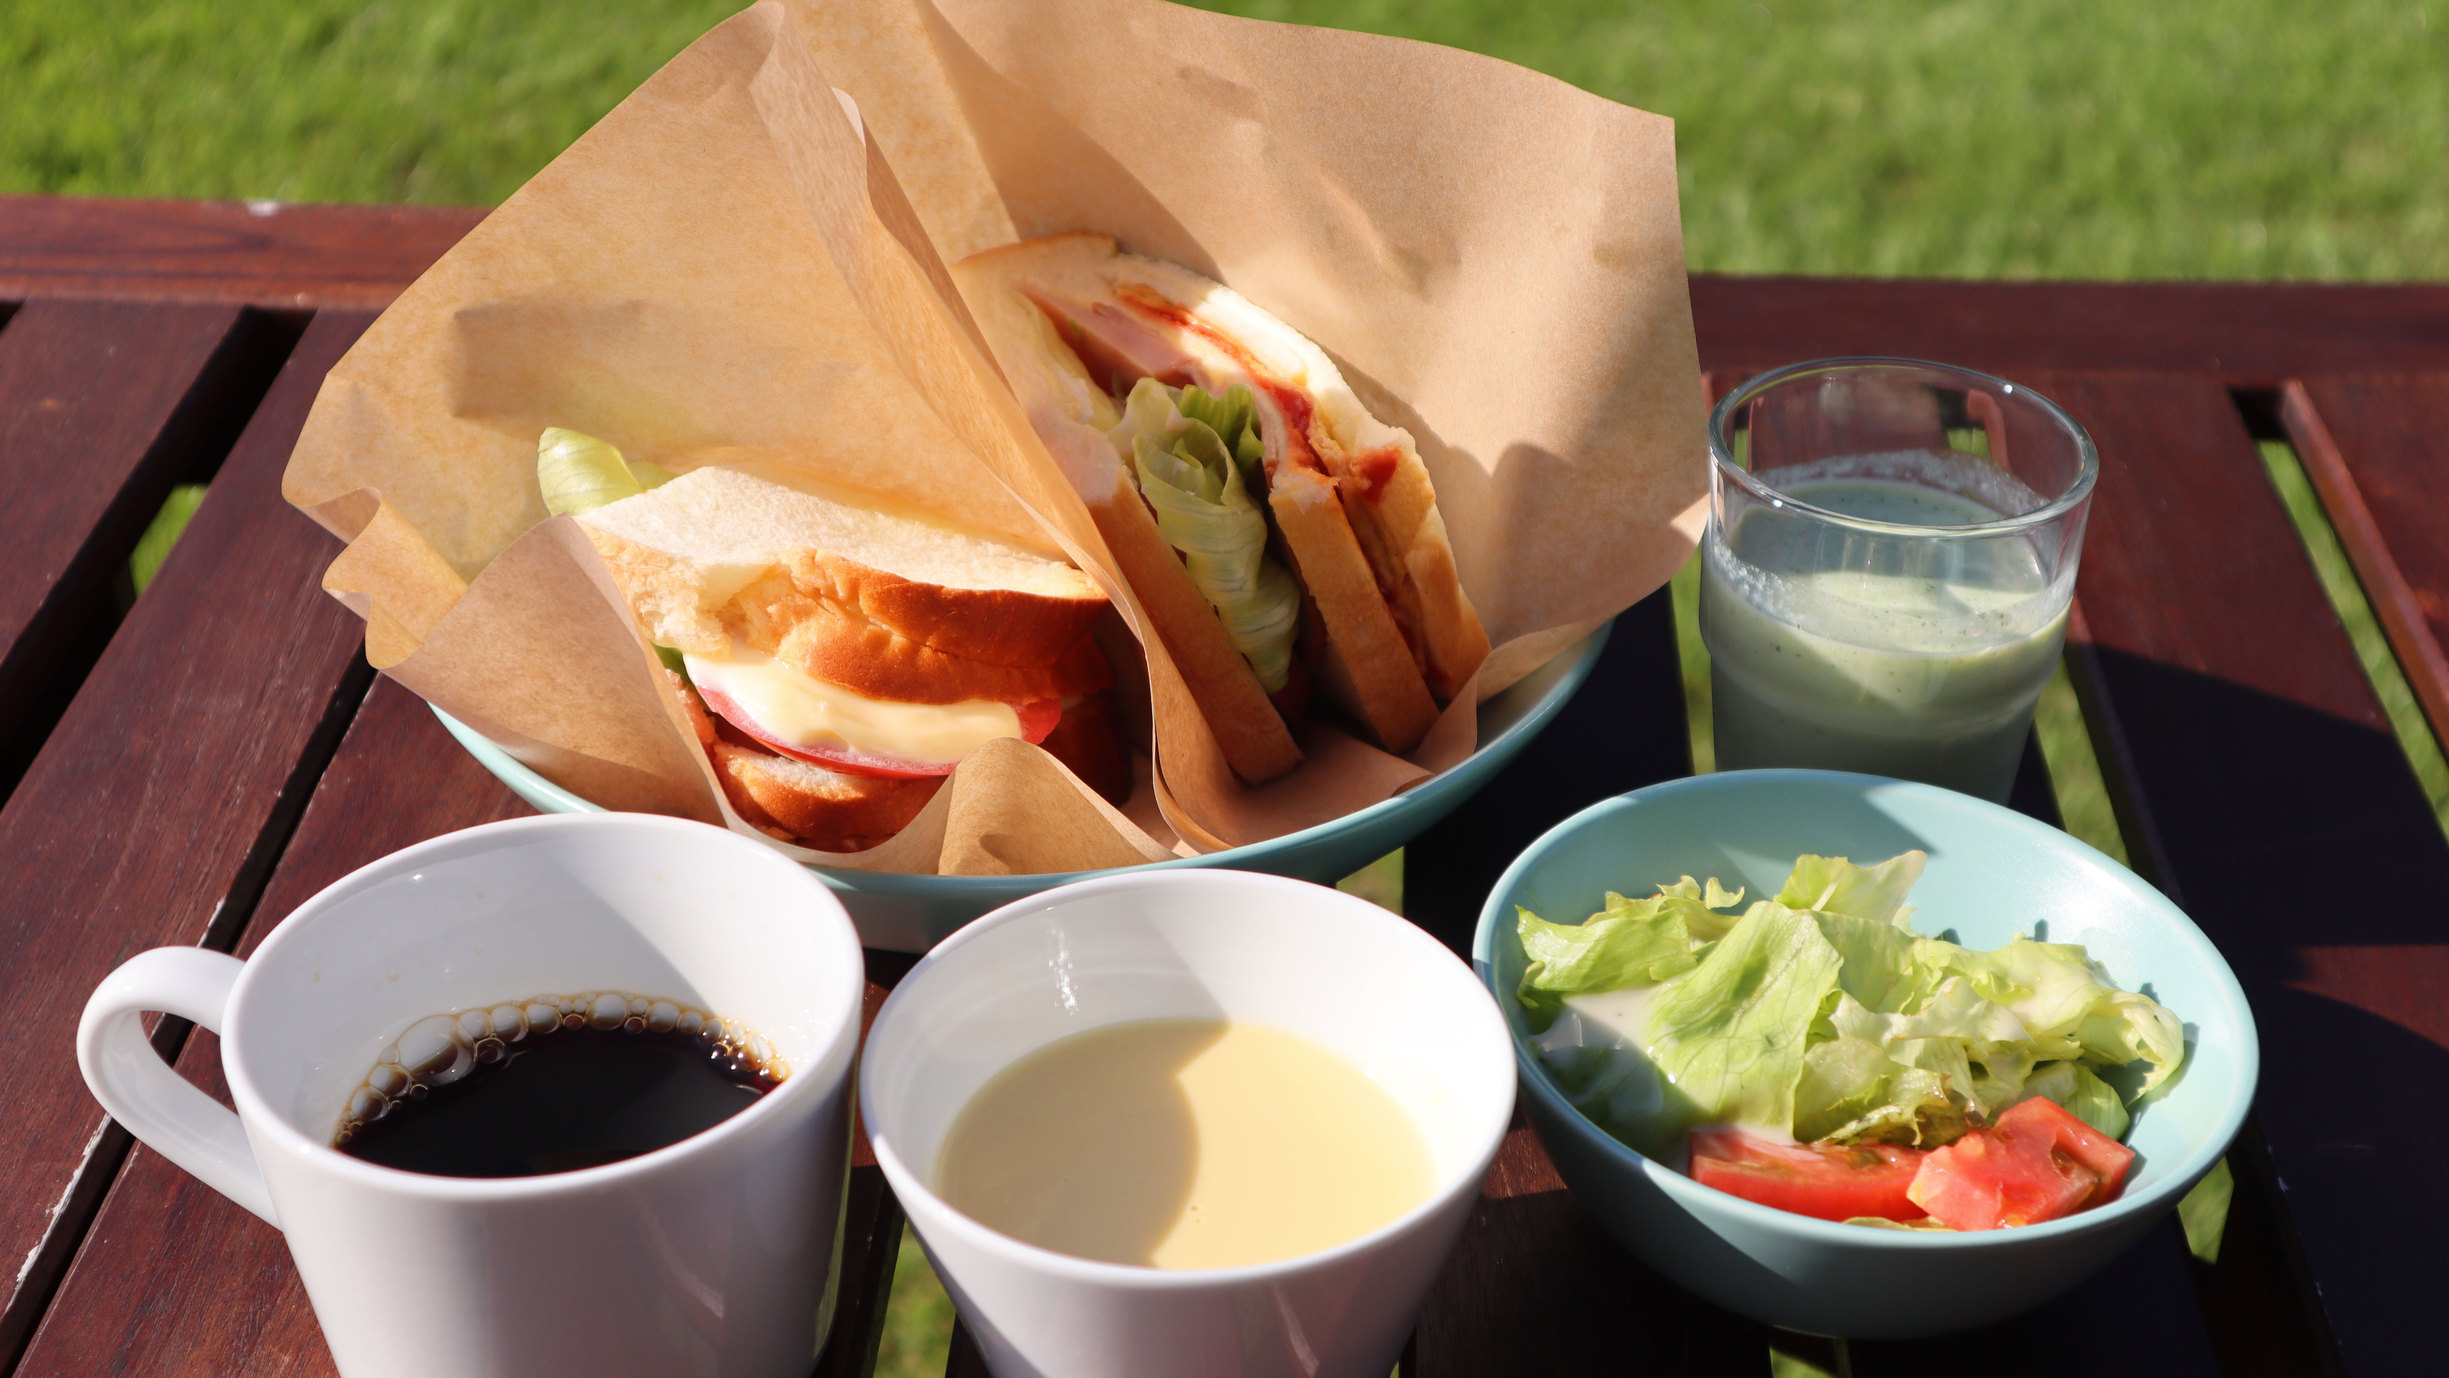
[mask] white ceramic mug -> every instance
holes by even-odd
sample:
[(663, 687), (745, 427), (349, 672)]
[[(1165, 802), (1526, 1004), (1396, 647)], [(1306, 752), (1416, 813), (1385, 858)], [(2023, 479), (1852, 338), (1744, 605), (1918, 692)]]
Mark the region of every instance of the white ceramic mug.
[[(110, 975), (89, 1000), (79, 1031), (79, 1063), (96, 1098), (141, 1141), (283, 1231), (340, 1371), (348, 1378), (548, 1378), (553, 1375), (805, 1375), (828, 1324), (863, 985), (863, 956), (844, 908), (808, 871), (756, 843), (701, 824), (640, 814), (533, 817), (453, 833), (394, 854), (335, 883), (293, 912), (247, 961), (190, 947), (143, 952)], [(761, 1032), (788, 1065), (787, 1080), (749, 1107), (705, 1132), (633, 1159), (567, 1173), (512, 1179), (442, 1178), (376, 1166), (331, 1148), (340, 1112), (383, 1048), (421, 1017), (546, 994), (625, 990), (695, 1006)], [(235, 1115), (177, 1075), (145, 1041), (140, 1012), (164, 1010), (218, 1032)]]
[[(1469, 967), (1419, 928), (1365, 901), (1307, 882), (1229, 870), (1186, 869), (1118, 875), (1057, 888), (988, 914), (941, 943), (904, 978), (873, 1024), (861, 1067), (862, 1107), (875, 1154), (994, 1374), (1010, 1378), (1383, 1378), (1394, 1366), (1420, 1305), (1465, 1221), (1511, 1115), (1516, 1078), (1510, 1041), (1497, 1009)], [(1006, 1066), (1060, 1038), (1124, 1021), (1189, 1017), (1250, 1021), (1293, 1033), (1345, 1059), (1389, 1092), (1423, 1134), (1435, 1172), (1428, 1200), (1387, 1226), (1329, 1250), (1253, 1267), (1172, 1271), (1091, 1261), (1038, 1248), (993, 1231), (955, 1210), (931, 1190), (945, 1134), (972, 1095)]]

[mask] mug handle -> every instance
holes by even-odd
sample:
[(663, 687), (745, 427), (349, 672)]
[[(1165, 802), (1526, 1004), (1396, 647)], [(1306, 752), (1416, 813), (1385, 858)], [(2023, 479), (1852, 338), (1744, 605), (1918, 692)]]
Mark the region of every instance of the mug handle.
[(89, 1089), (110, 1115), (154, 1151), (278, 1228), (270, 1194), (239, 1117), (176, 1072), (151, 1046), (140, 1021), (145, 1010), (177, 1015), (218, 1034), (230, 995), (245, 963), (228, 955), (196, 947), (170, 947), (142, 952), (119, 967), (98, 986), (86, 1005), (78, 1028), (77, 1057)]

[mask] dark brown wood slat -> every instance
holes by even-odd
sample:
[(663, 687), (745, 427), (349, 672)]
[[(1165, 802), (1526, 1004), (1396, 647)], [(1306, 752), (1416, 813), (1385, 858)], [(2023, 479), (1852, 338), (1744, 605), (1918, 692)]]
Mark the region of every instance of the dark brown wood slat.
[(965, 1327), (956, 1323), (949, 1345), (945, 1378), (993, 1378), (975, 1341)]
[[(1849, 1346), (1850, 1378), (1919, 1378), (1964, 1367), (1970, 1355), (1987, 1378), (2058, 1378), (2091, 1371), (2188, 1377), (2221, 1373), (2221, 1359), (2192, 1284), (2186, 1240), (2174, 1218), (2161, 1222), (2142, 1240), (2077, 1288), (2020, 1316), (1970, 1332), (1919, 1341), (1853, 1341)], [(2229, 1367), (2230, 1374), (2270, 1371)], [(2102, 1332), (2101, 1325), (2114, 1326), (2114, 1336)]]
[(871, 1162), (853, 1169), (847, 1201), (840, 1289), (832, 1332), (814, 1370), (815, 1378), (869, 1378), (875, 1369), (905, 1218), (880, 1169)]
[[(329, 1374), (335, 1372), (280, 1233), (149, 1150), (138, 1146), (121, 1172), (17, 1373), (22, 1374)], [(347, 729), (236, 950), (250, 953), (282, 916), (332, 881), (388, 852), (451, 829), (533, 812), (452, 742), (423, 703), (388, 679), (380, 679)], [(189, 1039), (176, 1064), (189, 1079), (226, 1102), (217, 1037), (200, 1029)]]
[(483, 208), (138, 200), (37, 196), (0, 197), (0, 297), (130, 297), (144, 300), (243, 303), (282, 308), (378, 308), (385, 305), (487, 214)]
[(25, 306), (0, 333), (0, 548), (10, 555), (0, 567), (0, 792), (15, 781), (109, 634), (113, 588), (137, 539), (176, 481), (203, 477), (231, 444), (296, 336), (284, 323), (232, 307), (48, 300)]
[(1701, 362), (1729, 386), (1751, 375), (1734, 366), (1753, 363), (1779, 364), (1839, 355), (1891, 355), (1944, 361), (2006, 374), (2075, 370), (2192, 371), (2265, 386), (2302, 374), (2449, 369), (2449, 286), (2022, 283), (1697, 276), (1690, 283)]
[[(2029, 283), (1697, 276), (1691, 294), (1705, 364), (1739, 358), (1780, 362), (1845, 353), (1885, 353), (1964, 362), (1994, 369), (2114, 368), (2209, 371), (2244, 381), (2309, 373), (2449, 368), (2449, 287), (2411, 286)], [(0, 297), (117, 296), (289, 306), (381, 306), (484, 217), (483, 208), (116, 200), (60, 197), (0, 197)]]
[[(2439, 520), (2442, 477), (2449, 472), (2449, 374), (2313, 378), (2289, 383), (2281, 393), (2281, 420), (2413, 688), (2436, 733), (2449, 735), (2449, 657), (2442, 648), (2449, 635), (2449, 524)], [(2449, 1025), (2433, 1024), (2435, 1040), (2449, 1043)]]
[[(321, 1375), (336, 1371), (279, 1233), (148, 1150), (137, 1148), (107, 1199), (18, 1374)], [(533, 812), (452, 741), (422, 701), (389, 679), (378, 679), (323, 776), (237, 950), (250, 953), (281, 918), (321, 888), (383, 855), (444, 832)], [(872, 1366), (901, 1230), (901, 1212), (862, 1143), (848, 1201), (843, 1281), (832, 1344), (814, 1371), (822, 1378), (863, 1378)], [(216, 1037), (198, 1031), (177, 1058), (180, 1071), (216, 1097), (226, 1098)], [(909, 962), (885, 959), (874, 968), (892, 980)], [(865, 1015), (870, 1020), (885, 991), (871, 983)]]
[(1508, 1134), (1461, 1239), (1423, 1309), (1407, 1378), (1474, 1378), (1495, 1372), (1597, 1378), (1633, 1371), (1700, 1375), (1760, 1373), (1768, 1366), (1765, 1328), (1682, 1291), (1631, 1258), (1566, 1189), (1534, 1131), (1520, 1124)]
[[(2224, 1356), (2254, 1356), (2270, 1371), (2417, 1371), (2438, 1358), (2418, 1244), (2449, 1226), (2449, 1050), (2383, 1016), (2359, 969), (2386, 959), (2436, 1007), (2449, 1000), (2449, 952), (2438, 917), (2404, 901), (2449, 885), (2449, 848), (2262, 469), (2253, 441), (2227, 390), (2206, 378), (2067, 375), (2029, 380), (2068, 408), (2099, 441), (2103, 470), (2079, 588), (2083, 627), (2076, 667), (2137, 863), (2217, 941), (2244, 985), (2261, 1028), (2263, 1061), (2257, 1118), (2274, 1178), (2239, 1191), (2243, 1203), (2275, 1185), (2285, 1220), (2244, 1220), (2241, 1248), (2200, 1279)], [(2374, 900), (2349, 904), (2298, 897), (2330, 876)], [(2234, 1160), (2251, 1173), (2264, 1146), (2248, 1141)], [(2283, 1262), (2288, 1276), (2248, 1276), (2251, 1269)], [(2346, 953), (2325, 973), (2315, 955)]]
[(0, 1316), (0, 1351), (14, 1354), (82, 1231), (125, 1146), (84, 1089), (62, 1029), (111, 967), (145, 947), (215, 937), (224, 945), (252, 903), (364, 683), (358, 622), (316, 586), (337, 545), (281, 501), (278, 483), (320, 377), (365, 324), (364, 316), (317, 320), (237, 443), (184, 538), (130, 613), (0, 816), (0, 951), (0, 1007), (43, 1016), (21, 1021), (25, 1045), (0, 1063), (0, 1150), (19, 1186), (0, 1200), (0, 1255), (27, 1261)]

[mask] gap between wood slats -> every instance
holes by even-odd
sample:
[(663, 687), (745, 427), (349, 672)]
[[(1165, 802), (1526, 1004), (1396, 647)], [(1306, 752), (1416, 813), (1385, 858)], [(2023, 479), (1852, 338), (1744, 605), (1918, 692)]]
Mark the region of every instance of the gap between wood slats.
[(2315, 396), (2303, 380), (2289, 380), (2267, 404), (2275, 413), (2276, 429), (2289, 441), (2317, 495), (2436, 738), (2449, 736), (2449, 660), (2425, 614), (2423, 601), (2398, 562)]
[[(279, 498), (280, 471), (323, 373), (369, 317), (319, 320), (245, 427), (191, 529), (133, 609), (0, 814), (0, 850), (45, 862), (0, 872), (0, 918), (15, 962), (0, 973), (0, 1002), (70, 1011), (115, 962), (143, 947), (202, 939), (227, 945), (252, 909), (368, 680), (352, 620), (315, 583), (334, 546)], [(40, 1056), (10, 1058), (0, 1069), (12, 1113), (0, 1131), (21, 1185), (16, 1198), (0, 1198), (0, 1254), (25, 1260), (0, 1318), (0, 1357), (19, 1353), (127, 1153), (128, 1139), (100, 1116), (68, 1056), (45, 1043)], [(156, 1035), (167, 1053), (184, 1039), (175, 1023)]]
[[(2449, 877), (2440, 831), (2262, 465), (2252, 431), (2262, 423), (2212, 378), (2082, 377), (2037, 381), (2100, 439), (2105, 471), (2080, 593), (2089, 622), (2082, 632), (2077, 676), (2139, 868), (2193, 914), (2222, 948), (2253, 1000), (2264, 1038), (2260, 1108), (2229, 1152), (2238, 1190), (2219, 1264), (2194, 1270), (2223, 1367), (2234, 1373), (2333, 1373), (2435, 1348), (2404, 1308), (2404, 1265), (2388, 1262), (2374, 1175), (2324, 1153), (2322, 1143), (2343, 1137), (2384, 1144), (2382, 1160), (2413, 1165), (2438, 1138), (2400, 1117), (2328, 1131), (2344, 1088), (2378, 1078), (2409, 1088), (2439, 1084), (2438, 1051), (2414, 1057), (2395, 1034), (2343, 1007), (2303, 999), (2290, 976), (2308, 921), (2348, 942), (2375, 942), (2389, 904), (2307, 913), (2262, 881), (2275, 876), (2338, 875), (2379, 894), (2431, 893)], [(2402, 1202), (2419, 1219), (2438, 1209), (2437, 1189)], [(2369, 1092), (2346, 1096), (2349, 1104), (2376, 1104)]]
[[(2281, 1201), (2258, 1119), (2250, 1114), (2227, 1153), (2235, 1185), (2218, 1261), (2210, 1266), (2189, 1258), (2186, 1270), (2222, 1372), (2228, 1378), (2299, 1378), (2340, 1373), (2335, 1347), (2319, 1314), (2312, 1287), (2313, 1274)], [(2103, 689), (2108, 677), (2079, 604), (2070, 618), (2068, 666), (2077, 697), (2092, 735), (2111, 805), (2127, 842), (2131, 868), (2182, 907), (2186, 904), (2156, 813), (2147, 807), (2132, 764), (2134, 750), (2112, 694)]]
[[(183, 1371), (223, 1374), (329, 1374), (331, 1363), (280, 1233), (158, 1155), (140, 1148), (113, 1180), (16, 1374)], [(453, 743), (421, 702), (391, 681), (379, 681), (354, 699), (338, 749), (313, 779), (308, 805), (280, 848), (270, 881), (253, 905), (224, 905), (240, 957), (251, 953), (287, 911), (357, 866), (441, 832), (530, 811)], [(225, 1097), (217, 1037), (197, 1031), (172, 1058), (180, 1073), (217, 1098)]]
[[(118, 1176), (135, 1142), (116, 1121), (105, 1118), (35, 1253), (29, 1256), (5, 1313), (0, 1313), (0, 1374), (15, 1369)], [(219, 951), (231, 951), (260, 898), (314, 788), (371, 681), (372, 673), (361, 660), (339, 684), (310, 741), (233, 879), (228, 896), (216, 907), (199, 946)], [(165, 1062), (176, 1064), (195, 1027), (187, 1020), (171, 1016), (155, 1016), (150, 1043)]]
[[(27, 466), (126, 464), (116, 493), (96, 515), (71, 554), (67, 553), (13, 642), (0, 648), (0, 802), (11, 793), (117, 629), (132, 593), (126, 566), (137, 541), (176, 484), (210, 482), (281, 368), (303, 329), (303, 319), (287, 314), (240, 310), (136, 456), (113, 456), (110, 440), (39, 436), (9, 459)], [(142, 397), (98, 398), (89, 395), (18, 400), (23, 404), (66, 408), (93, 417), (97, 430), (129, 423), (148, 403)], [(89, 377), (45, 379), (46, 383), (104, 388), (120, 382), (117, 354), (149, 347), (141, 317), (121, 322), (129, 334), (110, 343)], [(44, 320), (81, 310), (77, 303), (50, 303)], [(53, 481), (36, 472), (18, 480), (39, 489)], [(13, 556), (42, 560), (46, 555), (22, 546)], [(33, 318), (22, 312), (12, 323), (21, 332)], [(0, 331), (0, 341), (26, 342), (21, 334)], [(129, 308), (92, 308), (121, 315)], [(72, 507), (60, 515), (78, 521)]]

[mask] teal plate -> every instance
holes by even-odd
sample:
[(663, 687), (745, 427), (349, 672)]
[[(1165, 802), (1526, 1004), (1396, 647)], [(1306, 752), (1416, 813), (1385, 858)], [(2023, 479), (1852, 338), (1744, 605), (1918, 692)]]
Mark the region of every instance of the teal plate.
[[(1524, 1107), (1566, 1184), (1603, 1228), (1669, 1280), (1746, 1316), (1797, 1331), (1862, 1338), (1911, 1338), (1966, 1330), (2042, 1304), (2099, 1269), (2167, 1214), (2227, 1149), (2253, 1099), (2259, 1046), (2243, 992), (2216, 948), (2184, 913), (2130, 871), (2065, 833), (2009, 809), (1936, 787), (1868, 776), (1804, 770), (1753, 770), (1682, 779), (1600, 802), (1559, 824), (1520, 855), (1489, 897), (1475, 936), (1473, 958), (1515, 1031)], [(2160, 1096), (2139, 1110), (2126, 1142), (2139, 1156), (2118, 1199), (2047, 1224), (1963, 1234), (1886, 1231), (1791, 1215), (1708, 1188), (1620, 1143), (1574, 1107), (1534, 1050), (1515, 993), (1525, 964), (1514, 906), (1557, 922), (1580, 922), (1611, 889), (1637, 895), (1687, 874), (1774, 895), (1799, 853), (1881, 860), (1913, 847), (1929, 853), (1928, 868), (1910, 895), (1916, 929), (1987, 950), (2022, 934), (2084, 945), (2114, 983), (2154, 995), (2185, 1023), (2188, 1062)], [(2108, 1315), (2051, 1322), (2115, 1326)]]
[[(1122, 870), (1206, 866), (1262, 871), (1330, 884), (1401, 846), (1455, 809), (1512, 761), (1564, 706), (1589, 676), (1608, 637), (1611, 622), (1479, 706), (1479, 748), (1467, 760), (1395, 797), (1320, 825), (1248, 846)], [(809, 868), (840, 895), (868, 947), (921, 952), (980, 914), (1048, 888), (1112, 871), (986, 876), (948, 876), (859, 871), (817, 866)], [(443, 725), (480, 763), (536, 809), (551, 813), (603, 811), (599, 806), (540, 776), (472, 729), (436, 708)]]

